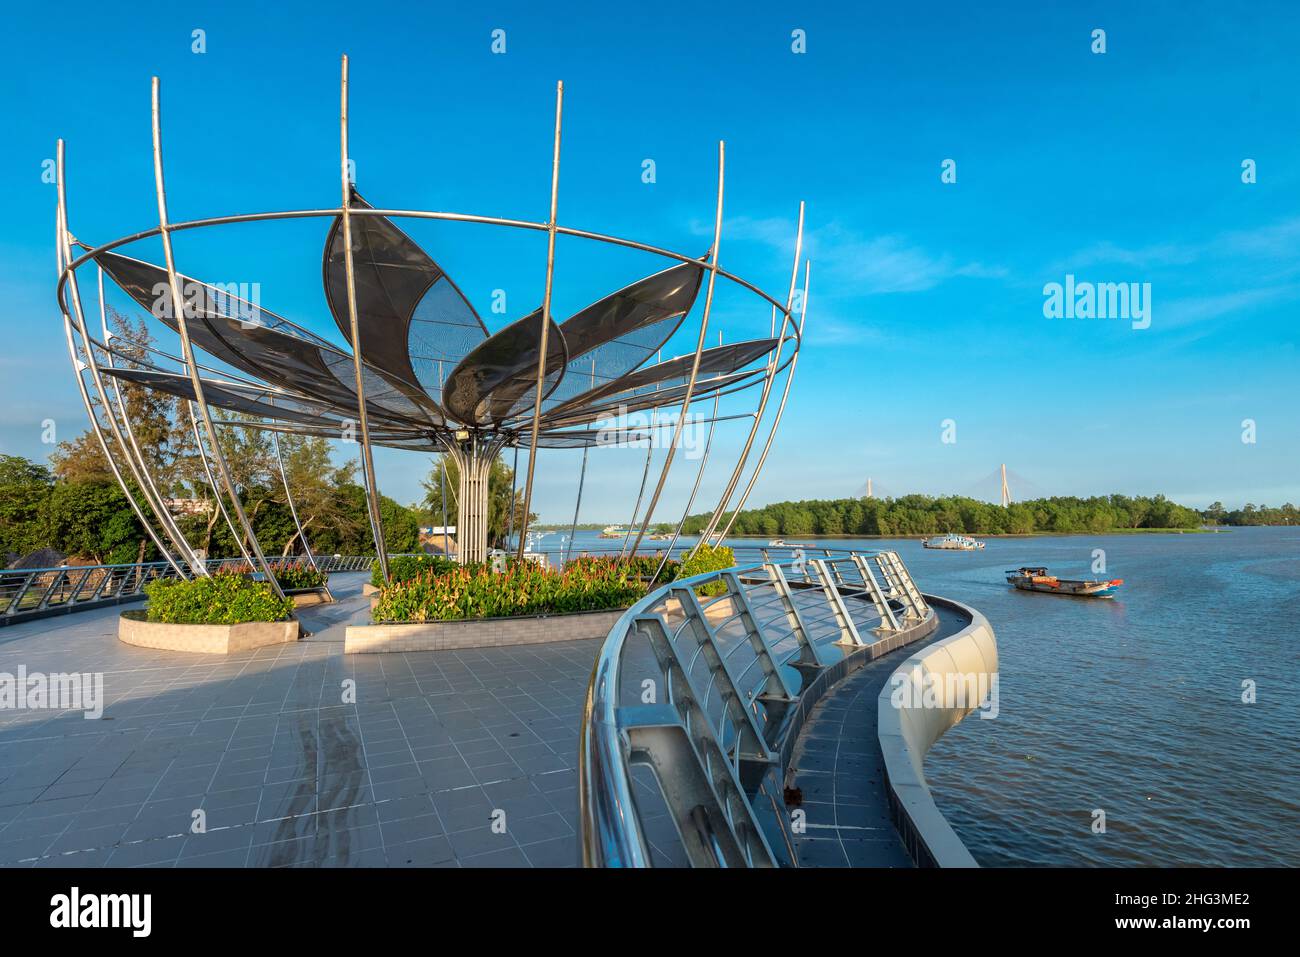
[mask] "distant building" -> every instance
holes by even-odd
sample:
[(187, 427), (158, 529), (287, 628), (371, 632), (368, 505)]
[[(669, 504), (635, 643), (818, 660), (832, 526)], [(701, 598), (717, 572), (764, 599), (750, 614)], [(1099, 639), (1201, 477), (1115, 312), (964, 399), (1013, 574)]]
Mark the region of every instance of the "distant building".
[(173, 498), (164, 500), (164, 504), (172, 514), (181, 516), (192, 515), (208, 515), (213, 511), (214, 505), (211, 500), (199, 498)]
[(458, 552), (458, 546), (455, 538), (456, 526), (429, 526), (420, 528), (420, 544), (425, 552), (433, 554), (444, 554), (453, 555)]

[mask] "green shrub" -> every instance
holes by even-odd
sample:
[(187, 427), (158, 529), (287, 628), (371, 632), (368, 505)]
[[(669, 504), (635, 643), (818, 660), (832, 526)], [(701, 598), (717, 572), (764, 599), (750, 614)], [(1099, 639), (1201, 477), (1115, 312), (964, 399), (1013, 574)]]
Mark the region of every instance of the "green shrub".
[(269, 582), (256, 582), (242, 575), (226, 572), (188, 580), (168, 579), (155, 581), (146, 586), (148, 620), (153, 622), (191, 624), (236, 624), (260, 621), (279, 621), (289, 618), (294, 607), (291, 599), (277, 597)]
[[(327, 586), (328, 574), (322, 571), (305, 561), (281, 561), (269, 563), (273, 574), (282, 590), (296, 590), (315, 589)], [(236, 565), (223, 567), (223, 573), (238, 574), (248, 576), (254, 574), (255, 569), (245, 561)]]
[[(625, 567), (631, 576), (647, 581), (655, 574), (663, 557), (662, 553), (654, 555), (620, 556), (581, 556), (572, 560), (566, 565), (566, 569), (578, 567), (591, 568), (602, 568)], [(669, 559), (656, 580), (656, 584), (662, 584), (674, 580), (677, 576), (680, 566), (679, 562)]]
[(457, 620), (602, 610), (627, 607), (647, 593), (646, 585), (624, 565), (572, 564), (562, 572), (530, 562), (510, 561), (504, 572), (495, 572), (488, 566), (460, 567), (441, 575), (429, 573), (407, 581), (393, 583), (382, 589), (372, 617), (377, 621), (409, 622)]
[[(733, 549), (727, 546), (711, 546), (703, 543), (691, 556), (689, 550), (682, 552), (682, 563), (678, 574), (679, 578), (687, 578), (713, 571), (723, 570), (733, 567), (736, 563)], [(721, 594), (727, 588), (721, 581), (696, 588), (697, 594), (704, 596)]]
[[(409, 581), (431, 572), (436, 575), (441, 575), (460, 567), (455, 560), (443, 556), (426, 554), (390, 556), (388, 564), (391, 582), (395, 583)], [(371, 585), (378, 588), (384, 586), (382, 571), (377, 559), (372, 565)]]
[(295, 563), (277, 564), (272, 566), (273, 573), (279, 586), (285, 590), (299, 590), (323, 588), (327, 585), (328, 577), (326, 573), (306, 562), (293, 562)]

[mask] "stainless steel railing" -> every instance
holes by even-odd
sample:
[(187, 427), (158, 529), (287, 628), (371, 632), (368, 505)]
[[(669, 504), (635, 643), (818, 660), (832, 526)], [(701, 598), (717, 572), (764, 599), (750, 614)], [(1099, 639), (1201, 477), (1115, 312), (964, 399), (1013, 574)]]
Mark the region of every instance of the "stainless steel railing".
[(796, 865), (784, 796), (785, 770), (804, 715), (824, 690), (858, 662), (933, 632), (938, 620), (895, 552), (882, 551), (749, 564), (669, 583), (653, 591), (622, 615), (600, 651), (588, 691), (582, 729), (579, 790), (582, 857), (587, 866), (642, 867), (663, 864), (756, 867)]
[[(178, 577), (176, 570), (166, 561), (131, 564), (113, 564), (22, 569), (0, 569), (0, 625), (59, 612), (72, 612), (145, 597), (144, 586), (157, 579)], [(314, 555), (315, 564), (324, 572), (370, 571), (374, 555)], [(799, 550), (795, 547), (779, 546), (771, 549), (759, 545), (740, 544), (732, 546), (739, 560), (767, 561), (772, 554), (789, 556)], [(620, 542), (593, 544), (571, 552), (570, 557), (618, 553)], [(212, 571), (246, 564), (246, 559), (240, 558), (211, 559), (206, 565)], [(552, 564), (558, 564), (564, 551), (562, 547), (541, 550)], [(647, 542), (637, 554), (656, 554), (655, 542)], [(816, 553), (828, 556), (848, 553), (817, 549)]]
[[(72, 612), (145, 597), (144, 587), (155, 580), (178, 577), (175, 568), (169, 563), (161, 561), (135, 564), (119, 564), (0, 570), (0, 624), (40, 617), (57, 612)], [(316, 564), (325, 572), (369, 571), (374, 556), (315, 556)], [(206, 564), (210, 571), (247, 565), (243, 558), (210, 559)]]

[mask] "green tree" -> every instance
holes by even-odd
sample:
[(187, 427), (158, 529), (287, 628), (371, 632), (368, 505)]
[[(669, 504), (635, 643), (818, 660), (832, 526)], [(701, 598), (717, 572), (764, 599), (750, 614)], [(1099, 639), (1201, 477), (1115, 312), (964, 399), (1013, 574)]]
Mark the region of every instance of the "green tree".
[(54, 479), (49, 469), (20, 456), (0, 455), (0, 553), (6, 557), (6, 564), (50, 544), (42, 520), (42, 512), (53, 488)]
[(60, 482), (55, 484), (43, 510), (44, 522), (48, 533), (50, 545), (72, 557), (88, 559), (97, 564), (112, 564), (136, 562), (149, 555), (148, 541), (119, 486), (110, 482)]

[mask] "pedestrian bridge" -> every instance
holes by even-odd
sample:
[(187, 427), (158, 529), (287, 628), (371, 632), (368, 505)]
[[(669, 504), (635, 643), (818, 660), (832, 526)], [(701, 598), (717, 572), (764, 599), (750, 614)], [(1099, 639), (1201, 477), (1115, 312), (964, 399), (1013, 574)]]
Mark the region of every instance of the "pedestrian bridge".
[[(925, 748), (974, 704), (916, 712), (881, 705), (893, 673), (996, 672), (996, 647), (986, 621), (972, 609), (920, 592), (892, 552), (781, 563), (758, 561), (657, 589), (626, 613), (607, 639), (433, 652), (343, 655), (344, 628), (370, 620), (365, 573), (335, 570), (330, 579), (337, 603), (298, 610), (308, 638), (224, 657), (157, 651), (118, 642), (117, 618), (130, 593), (64, 603), (57, 582), (41, 615), (13, 617), (0, 632), (0, 676), (98, 673), (103, 677), (102, 717), (51, 708), (0, 708), (0, 866), (717, 866), (895, 866), (974, 864), (929, 798), (920, 767)], [(138, 571), (100, 574), (107, 588), (146, 577)]]

